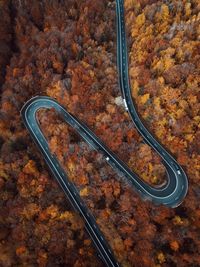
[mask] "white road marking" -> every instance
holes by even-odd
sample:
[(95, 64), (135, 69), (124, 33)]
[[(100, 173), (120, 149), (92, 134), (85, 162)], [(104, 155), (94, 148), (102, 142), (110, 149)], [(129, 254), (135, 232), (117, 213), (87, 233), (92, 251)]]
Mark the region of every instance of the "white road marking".
[[(104, 253), (107, 258), (107, 259), (110, 263), (113, 267), (115, 266), (115, 264), (108, 254), (104, 246), (99, 240), (99, 238), (97, 234), (93, 229), (90, 223), (85, 216), (85, 214), (80, 208), (79, 204), (75, 198), (73, 197), (72, 193), (68, 187), (64, 184), (65, 188), (69, 194), (69, 195), (72, 199), (73, 202), (71, 203), (75, 203), (75, 205), (82, 215), (84, 219), (85, 219), (87, 223), (89, 228), (94, 236), (98, 241), (99, 245), (102, 249)], [(50, 159), (50, 153), (47, 153), (45, 150), (46, 148), (48, 151), (48, 147), (44, 147), (44, 151), (47, 157), (50, 161), (51, 167), (54, 168), (54, 164)], [(30, 125), (28, 121), (26, 116), (28, 108), (25, 111), (25, 115), (26, 121), (30, 128)], [(31, 131), (33, 134), (35, 139), (38, 140), (37, 136), (36, 135), (32, 129)], [(58, 170), (55, 169), (57, 173), (57, 174), (61, 179), (61, 176)], [(69, 181), (68, 184), (70, 185)], [(88, 214), (87, 214), (88, 216), (90, 215)]]
[[(172, 193), (170, 194), (173, 195), (176, 190), (178, 186), (178, 182), (177, 177), (175, 177), (176, 179), (176, 187)], [(144, 188), (143, 187), (144, 191), (145, 191), (151, 195), (149, 191)], [(59, 107), (59, 111), (62, 111), (62, 108)], [(179, 169), (178, 171), (177, 170), (178, 174), (182, 174), (178, 172), (181, 172), (180, 171)], [(108, 256), (105, 249), (103, 248), (105, 247), (101, 247), (105, 250), (106, 255)], [(46, 154), (49, 159), (49, 156), (47, 152)], [(48, 104), (48, 101), (50, 102), (50, 100), (49, 100), (46, 102), (44, 102)], [(117, 159), (113, 158), (113, 162), (114, 161)], [(58, 175), (60, 176), (59, 172), (57, 170)], [(75, 202), (76, 204), (76, 199), (73, 199)], [(111, 262), (112, 264), (112, 260), (108, 258)], [(55, 163), (51, 162), (52, 165), (55, 165), (53, 164)], [(32, 129), (32, 131), (34, 135), (34, 131)], [(83, 217), (85, 217), (83, 212), (82, 216), (83, 214)], [(37, 139), (37, 136), (34, 137)], [(90, 225), (89, 223), (89, 227), (91, 227)], [(137, 181), (134, 182), (138, 183)], [(166, 196), (168, 197), (171, 195)], [(123, 29), (122, 26), (121, 29)], [(55, 109), (57, 107), (56, 105)], [(48, 149), (47, 146), (46, 149)], [(71, 193), (70, 190), (69, 193)], [(155, 196), (154, 196), (155, 198), (157, 197)], [(117, 163), (119, 164), (118, 161)], [(80, 209), (79, 206), (78, 208)], [(98, 236), (97, 239), (98, 241)], [(101, 243), (100, 245), (102, 246)], [(67, 190), (69, 190), (68, 188)], [(163, 198), (165, 198), (164, 196)], [(121, 5), (122, 7), (122, 4)], [(123, 33), (123, 30), (122, 31)], [(124, 50), (123, 51), (124, 53)], [(124, 72), (125, 74), (125, 71)], [(122, 167), (123, 169), (123, 166)], [(161, 200), (161, 197), (160, 198)], [(94, 233), (95, 235), (95, 232)], [(112, 265), (113, 267), (113, 264)]]
[(128, 111), (128, 107), (125, 99), (123, 99), (126, 111), (127, 109)]

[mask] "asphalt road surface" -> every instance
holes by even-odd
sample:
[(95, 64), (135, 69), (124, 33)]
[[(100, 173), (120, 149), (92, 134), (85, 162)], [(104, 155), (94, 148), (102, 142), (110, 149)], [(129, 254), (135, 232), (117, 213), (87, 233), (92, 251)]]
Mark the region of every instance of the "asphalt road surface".
[(142, 180), (122, 161), (83, 123), (67, 111), (58, 103), (54, 99), (44, 96), (38, 96), (33, 98), (26, 102), (21, 111), (21, 115), (24, 123), (31, 135), (34, 141), (40, 150), (52, 173), (62, 188), (74, 208), (78, 211), (85, 221), (85, 226), (95, 245), (98, 250), (100, 256), (107, 266), (120, 266), (116, 260), (110, 247), (98, 226), (93, 216), (90, 212), (81, 198), (74, 184), (69, 179), (67, 175), (59, 163), (57, 159), (51, 152), (49, 148), (48, 143), (43, 134), (39, 126), (36, 116), (37, 111), (42, 108), (53, 108), (61, 115), (65, 122), (72, 126), (81, 137), (90, 145), (92, 149), (96, 150), (102, 153), (105, 159), (120, 175), (122, 174), (141, 196), (145, 200), (149, 200), (156, 204), (161, 204), (170, 207), (177, 207), (183, 201), (188, 189), (188, 182), (186, 174), (181, 167), (169, 153), (147, 130), (139, 117), (132, 99), (129, 80), (128, 65), (128, 58), (127, 49), (123, 0), (116, 0), (117, 46), (117, 55), (119, 74), (119, 81), (121, 92), (123, 96), (125, 108), (131, 117), (135, 126), (144, 139), (146, 143), (150, 145), (161, 157), (166, 168), (168, 178), (166, 183), (159, 187), (153, 187)]

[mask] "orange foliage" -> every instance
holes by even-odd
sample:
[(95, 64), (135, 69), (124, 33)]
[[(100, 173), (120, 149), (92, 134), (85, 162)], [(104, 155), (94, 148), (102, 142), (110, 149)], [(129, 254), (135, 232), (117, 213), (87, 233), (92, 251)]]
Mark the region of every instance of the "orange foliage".
[[(96, 255), (92, 242), (84, 230), (84, 222), (71, 208), (64, 195), (45, 165), (43, 159), (21, 122), (20, 110), (24, 102), (34, 95), (47, 95), (54, 98), (73, 114), (90, 126), (101, 139), (144, 180), (150, 184), (159, 185), (166, 179), (165, 170), (159, 157), (145, 144), (137, 132), (124, 108), (118, 84), (116, 60), (116, 26), (114, 1), (82, 0), (56, 1), (20, 1), (0, 1), (1, 16), (0, 21), (0, 68), (4, 70), (0, 75), (1, 93), (0, 130), (0, 266), (86, 266), (99, 267), (104, 265)], [(125, 267), (140, 266), (144, 267), (157, 266), (196, 266), (200, 265), (198, 232), (200, 227), (199, 198), (200, 161), (199, 148), (200, 141), (199, 90), (199, 4), (197, 0), (184, 1), (124, 0), (128, 36), (129, 40), (129, 69), (132, 94), (136, 107), (147, 126), (177, 159), (189, 176), (189, 192), (183, 204), (175, 209), (154, 205), (147, 201), (142, 201), (127, 183), (125, 177), (113, 171), (104, 161), (101, 155), (87, 146), (57, 115), (54, 110), (42, 110), (37, 114), (40, 125), (48, 141), (52, 153), (56, 155), (69, 178), (77, 187), (83, 199), (92, 212), (121, 265)]]

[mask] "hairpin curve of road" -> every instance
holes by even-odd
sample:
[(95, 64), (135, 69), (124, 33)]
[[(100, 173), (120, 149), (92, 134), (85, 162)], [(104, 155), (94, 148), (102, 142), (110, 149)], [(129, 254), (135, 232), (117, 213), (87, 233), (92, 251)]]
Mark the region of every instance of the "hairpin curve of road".
[(24, 123), (34, 141), (40, 150), (47, 164), (55, 178), (62, 188), (72, 205), (80, 214), (83, 218), (85, 222), (85, 226), (94, 243), (106, 265), (114, 267), (120, 266), (116, 260), (110, 247), (97, 224), (95, 219), (81, 198), (75, 186), (70, 180), (55, 156), (51, 153), (47, 142), (40, 128), (36, 117), (36, 113), (39, 109), (44, 108), (48, 109), (53, 108), (61, 115), (65, 122), (69, 124), (92, 148), (102, 153), (106, 161), (116, 170), (124, 175), (128, 181), (144, 199), (152, 200), (155, 204), (160, 204), (174, 208), (181, 204), (188, 190), (188, 182), (186, 174), (181, 167), (176, 161), (147, 130), (140, 119), (133, 103), (129, 81), (127, 49), (125, 28), (125, 24), (123, 0), (116, 0), (117, 30), (117, 56), (120, 88), (123, 96), (125, 107), (138, 131), (143, 137), (146, 143), (150, 145), (161, 157), (166, 168), (168, 176), (167, 183), (161, 187), (157, 188), (151, 186), (142, 180), (101, 141), (86, 125), (64, 109), (61, 105), (51, 98), (46, 96), (38, 96), (32, 98), (24, 104), (21, 111), (21, 115)]

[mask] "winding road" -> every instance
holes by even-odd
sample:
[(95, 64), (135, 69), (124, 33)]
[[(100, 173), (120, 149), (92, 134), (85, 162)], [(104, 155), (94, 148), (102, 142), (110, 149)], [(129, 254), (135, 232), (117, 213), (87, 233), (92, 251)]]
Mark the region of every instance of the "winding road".
[(135, 126), (146, 142), (149, 145), (161, 156), (168, 175), (167, 183), (160, 187), (153, 187), (142, 180), (102, 142), (86, 125), (64, 109), (62, 106), (53, 99), (46, 96), (38, 96), (33, 98), (26, 102), (21, 111), (22, 118), (25, 125), (42, 154), (50, 169), (56, 179), (59, 183), (74, 208), (78, 211), (85, 221), (85, 226), (95, 245), (98, 250), (101, 257), (107, 266), (120, 266), (116, 260), (110, 247), (97, 224), (95, 219), (81, 198), (75, 186), (70, 180), (56, 158), (51, 152), (49, 148), (48, 143), (43, 134), (39, 126), (36, 115), (37, 111), (42, 108), (53, 108), (62, 116), (63, 120), (67, 123), (94, 149), (102, 153), (106, 161), (119, 173), (124, 175), (128, 181), (144, 199), (150, 200), (157, 204), (161, 204), (173, 208), (178, 206), (183, 201), (188, 189), (188, 182), (186, 174), (178, 163), (149, 132), (144, 125), (139, 117), (132, 99), (129, 80), (128, 65), (128, 59), (126, 39), (124, 11), (123, 0), (116, 0), (117, 28), (117, 57), (118, 63), (120, 88), (123, 96), (125, 108), (129, 114)]

